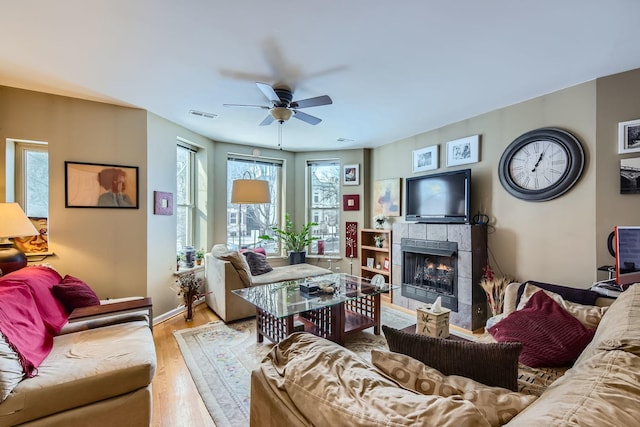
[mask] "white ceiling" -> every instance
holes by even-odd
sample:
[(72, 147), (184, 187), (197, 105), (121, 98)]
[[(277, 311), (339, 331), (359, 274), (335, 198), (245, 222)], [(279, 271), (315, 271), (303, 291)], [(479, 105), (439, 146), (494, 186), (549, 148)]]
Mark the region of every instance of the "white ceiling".
[[(406, 0), (402, 1), (358, 0), (338, 1), (176, 0), (0, 0), (0, 85), (4, 85), (142, 108), (215, 140), (269, 147), (277, 146), (278, 125), (258, 126), (268, 112), (258, 109), (224, 108), (222, 103), (269, 104), (253, 82), (285, 82), (295, 87), (294, 100), (327, 94), (334, 100), (332, 105), (309, 108), (303, 111), (323, 119), (316, 127), (292, 118), (283, 125), (283, 149), (299, 151), (377, 146), (599, 77), (640, 67), (639, 0), (540, 0), (524, 2), (509, 0)], [(213, 121), (188, 115), (191, 109), (219, 115)], [(339, 143), (339, 137), (354, 140)]]

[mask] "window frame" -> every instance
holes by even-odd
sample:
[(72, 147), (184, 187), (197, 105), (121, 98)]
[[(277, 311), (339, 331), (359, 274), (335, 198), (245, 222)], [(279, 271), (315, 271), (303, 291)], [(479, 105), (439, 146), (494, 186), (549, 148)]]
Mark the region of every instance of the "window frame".
[[(249, 216), (246, 211), (255, 205), (241, 205), (231, 203), (231, 194), (232, 184), (235, 179), (248, 179), (244, 171), (238, 176), (230, 176), (230, 162), (246, 163), (248, 165), (254, 165), (254, 171), (248, 171), (251, 179), (267, 179), (270, 183), (271, 203), (267, 204), (268, 216), (272, 221), (268, 227), (280, 228), (283, 220), (282, 212), (285, 202), (285, 159), (257, 156), (251, 156), (235, 153), (228, 153), (226, 161), (227, 171), (226, 175), (227, 201), (226, 232), (226, 243), (229, 248), (239, 248), (264, 247), (266, 252), (267, 256), (283, 256), (284, 252), (278, 239), (273, 244), (257, 239), (247, 241), (245, 236), (240, 237), (237, 228), (241, 226), (246, 227)], [(260, 170), (256, 166), (271, 166), (276, 168), (273, 176), (257, 174)], [(235, 216), (235, 222), (230, 220)], [(265, 228), (264, 233), (270, 232)], [(232, 234), (234, 229), (236, 234)]]
[[(320, 240), (326, 240), (328, 234), (337, 243), (336, 247), (333, 251), (329, 249), (326, 241), (323, 254), (318, 254), (318, 245), (315, 240), (307, 249), (308, 255), (321, 257), (324, 256), (339, 256), (341, 253), (340, 242), (341, 224), (341, 208), (340, 204), (341, 196), (341, 163), (339, 158), (326, 159), (306, 160), (306, 188), (305, 209), (306, 215), (310, 222), (318, 222), (320, 225), (312, 227), (312, 236), (320, 234), (320, 229), (324, 227), (329, 228), (334, 227), (335, 231), (331, 233), (323, 233), (324, 239)], [(323, 200), (317, 193), (314, 188), (312, 166), (334, 166), (336, 170), (335, 195), (335, 200), (333, 206), (318, 207), (317, 205)], [(313, 220), (321, 212), (334, 211), (336, 217), (334, 226), (322, 224), (327, 215), (319, 215), (323, 218), (318, 221)]]
[[(179, 190), (176, 181), (176, 196), (175, 200), (176, 210), (176, 247), (177, 253), (181, 252), (184, 246), (197, 246), (196, 223), (197, 202), (196, 183), (196, 156), (198, 151), (198, 147), (192, 145), (182, 141), (178, 141), (176, 145), (176, 150), (185, 149), (189, 156), (189, 176), (188, 203), (180, 203), (180, 199), (177, 194)], [(186, 216), (188, 222), (186, 225), (187, 230), (185, 242), (180, 248), (181, 243), (178, 239), (178, 230), (181, 225), (178, 219), (178, 209), (186, 208), (188, 212)], [(177, 162), (177, 150), (176, 153), (176, 168), (178, 167)]]

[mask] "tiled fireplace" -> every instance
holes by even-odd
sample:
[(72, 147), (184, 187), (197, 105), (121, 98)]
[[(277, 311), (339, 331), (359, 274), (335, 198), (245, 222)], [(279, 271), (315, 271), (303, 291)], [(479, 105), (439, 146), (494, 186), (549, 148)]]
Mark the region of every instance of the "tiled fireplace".
[(393, 303), (413, 310), (427, 303), (432, 303), (440, 295), (443, 306), (451, 309), (450, 323), (468, 330), (474, 330), (484, 327), (487, 317), (487, 309), (486, 296), (479, 284), (482, 274), (482, 268), (487, 264), (487, 248), (486, 227), (482, 226), (462, 224), (432, 224), (398, 223), (393, 225), (392, 260), (393, 284), (401, 284), (401, 288), (394, 290)]

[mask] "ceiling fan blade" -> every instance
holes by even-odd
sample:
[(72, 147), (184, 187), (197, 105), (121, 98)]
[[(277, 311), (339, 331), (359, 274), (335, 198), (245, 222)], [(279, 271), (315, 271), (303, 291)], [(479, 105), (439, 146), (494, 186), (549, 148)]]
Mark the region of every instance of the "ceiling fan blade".
[(270, 125), (274, 120), (273, 116), (270, 114), (258, 125), (263, 126)]
[(294, 117), (307, 123), (312, 125), (316, 125), (322, 121), (322, 120), (314, 116), (295, 110), (294, 111)]
[(258, 105), (254, 105), (236, 104), (223, 104), (224, 107), (239, 107), (252, 108), (267, 109), (267, 110), (271, 108), (272, 107)]
[(291, 108), (305, 108), (319, 106), (332, 104), (331, 98), (327, 95), (320, 96), (301, 100), (291, 102)]
[(262, 92), (271, 102), (275, 103), (279, 103), (280, 99), (271, 85), (265, 84), (267, 83), (255, 82), (258, 87)]

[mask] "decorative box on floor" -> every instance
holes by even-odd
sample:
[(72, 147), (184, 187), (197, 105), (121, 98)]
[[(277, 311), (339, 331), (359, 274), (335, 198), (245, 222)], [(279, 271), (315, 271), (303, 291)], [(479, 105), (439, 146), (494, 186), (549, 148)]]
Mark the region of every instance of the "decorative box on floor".
[(449, 321), (450, 309), (444, 308), (440, 308), (432, 311), (432, 304), (428, 304), (417, 308), (417, 322), (416, 333), (438, 338), (445, 338), (449, 337)]

